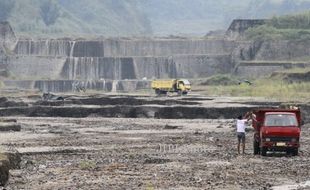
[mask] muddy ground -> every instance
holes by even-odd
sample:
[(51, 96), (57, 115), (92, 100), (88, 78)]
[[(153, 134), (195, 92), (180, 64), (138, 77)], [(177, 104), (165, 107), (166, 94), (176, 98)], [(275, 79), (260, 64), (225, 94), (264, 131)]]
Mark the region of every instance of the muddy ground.
[[(309, 177), (310, 163), (310, 125), (303, 126), (302, 133), (300, 155), (295, 157), (279, 153), (272, 153), (265, 157), (252, 155), (252, 138), (253, 132), (250, 127), (246, 137), (247, 146), (245, 155), (238, 155), (236, 149), (237, 140), (235, 133), (234, 120), (224, 117), (209, 119), (196, 118), (188, 119), (177, 118), (165, 119), (142, 116), (133, 118), (120, 116), (118, 117), (104, 117), (92, 114), (86, 117), (51, 117), (47, 115), (43, 117), (27, 116), (23, 115), (7, 115), (2, 118), (15, 119), (21, 126), (21, 131), (0, 132), (0, 143), (2, 147), (21, 153), (20, 169), (14, 169), (10, 171), (10, 177), (6, 189), (132, 189), (230, 189), (310, 189)], [(189, 100), (198, 101), (200, 105), (188, 103), (185, 107), (198, 107), (211, 108), (240, 107), (240, 110), (232, 110), (237, 112), (254, 107), (266, 105), (265, 100), (258, 100), (251, 105), (247, 103), (254, 100), (192, 97)], [(151, 102), (152, 106), (174, 107), (174, 104), (160, 104), (156, 102)], [(28, 107), (37, 105), (37, 101), (33, 102), (22, 100), (29, 103)], [(177, 102), (178, 106), (183, 106), (181, 102)], [(65, 105), (59, 105), (71, 107), (75, 105)], [(84, 107), (99, 105), (84, 105)], [(183, 101), (189, 101), (185, 97)], [(143, 102), (140, 106), (146, 106)]]

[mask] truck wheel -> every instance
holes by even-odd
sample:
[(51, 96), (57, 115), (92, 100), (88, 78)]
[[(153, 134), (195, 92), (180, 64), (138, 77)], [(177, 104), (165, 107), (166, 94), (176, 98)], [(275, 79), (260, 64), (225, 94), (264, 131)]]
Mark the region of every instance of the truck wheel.
[(298, 148), (294, 148), (292, 151), (292, 155), (295, 156), (299, 155), (298, 154)]
[(181, 93), (183, 94), (181, 95), (187, 95), (189, 93), (185, 91)]
[(259, 142), (258, 142), (254, 140), (253, 142), (253, 146), (254, 154), (255, 155), (259, 154), (260, 152)]
[(158, 97), (161, 93), (162, 92), (158, 89), (155, 89), (155, 93)]
[(261, 149), (261, 154), (262, 156), (266, 156), (267, 154), (267, 148), (263, 147)]

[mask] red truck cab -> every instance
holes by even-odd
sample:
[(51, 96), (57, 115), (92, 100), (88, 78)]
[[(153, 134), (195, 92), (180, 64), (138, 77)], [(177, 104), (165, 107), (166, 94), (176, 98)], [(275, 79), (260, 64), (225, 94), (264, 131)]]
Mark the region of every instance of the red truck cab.
[(253, 145), (254, 150), (254, 154), (260, 154), (264, 156), (267, 154), (267, 151), (285, 151), (287, 154), (298, 155), (298, 150), (300, 146), (299, 142), (300, 138), (301, 129), (301, 114), (299, 109), (260, 109), (254, 111), (252, 117), (252, 124), (254, 129), (255, 129)]

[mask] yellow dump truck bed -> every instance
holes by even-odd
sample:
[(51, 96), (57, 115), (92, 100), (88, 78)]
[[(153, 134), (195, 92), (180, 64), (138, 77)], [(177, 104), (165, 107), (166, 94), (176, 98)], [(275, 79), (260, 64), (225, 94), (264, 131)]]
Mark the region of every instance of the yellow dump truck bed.
[(153, 82), (152, 80), (151, 87), (154, 89), (172, 89), (174, 84), (176, 83), (176, 80), (154, 80)]

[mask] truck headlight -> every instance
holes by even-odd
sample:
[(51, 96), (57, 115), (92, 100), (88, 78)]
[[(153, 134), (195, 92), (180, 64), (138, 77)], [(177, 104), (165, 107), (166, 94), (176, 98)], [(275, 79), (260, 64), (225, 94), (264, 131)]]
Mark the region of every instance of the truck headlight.
[(270, 138), (266, 138), (265, 140), (266, 142), (270, 142)]

